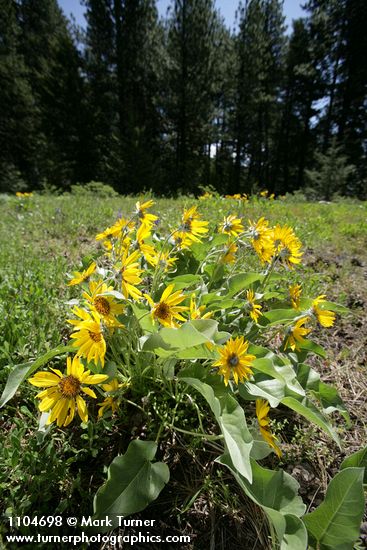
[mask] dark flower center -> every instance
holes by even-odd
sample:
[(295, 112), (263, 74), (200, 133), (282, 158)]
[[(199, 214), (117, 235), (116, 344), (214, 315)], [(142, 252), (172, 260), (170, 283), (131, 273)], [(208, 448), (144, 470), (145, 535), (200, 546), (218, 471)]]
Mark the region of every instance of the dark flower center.
[(236, 354), (232, 354), (228, 359), (228, 362), (231, 367), (235, 367), (237, 366), (239, 362), (239, 358)]
[(100, 342), (102, 338), (102, 337), (101, 333), (96, 333), (88, 330), (89, 336), (94, 342)]
[(58, 385), (61, 392), (63, 396), (68, 398), (75, 397), (79, 394), (80, 390), (80, 386), (81, 384), (79, 380), (73, 376), (71, 375), (61, 379)]
[(102, 315), (108, 315), (110, 312), (111, 308), (109, 303), (107, 299), (103, 297), (99, 296), (94, 301), (94, 305), (97, 311)]
[(185, 232), (191, 232), (192, 224), (191, 220), (186, 220), (182, 225), (182, 230)]
[(155, 316), (161, 319), (163, 319), (165, 320), (169, 318), (170, 314), (170, 308), (166, 303), (162, 302), (160, 302), (156, 308), (155, 312)]

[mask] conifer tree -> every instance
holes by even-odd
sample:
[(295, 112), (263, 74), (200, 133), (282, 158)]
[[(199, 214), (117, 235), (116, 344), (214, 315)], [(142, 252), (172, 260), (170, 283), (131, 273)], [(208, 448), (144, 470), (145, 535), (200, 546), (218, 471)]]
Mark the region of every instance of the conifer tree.
[(314, 191), (316, 196), (325, 200), (330, 201), (336, 193), (345, 195), (348, 191), (348, 182), (355, 169), (353, 165), (348, 164), (347, 157), (342, 154), (342, 149), (337, 143), (334, 137), (330, 146), (325, 154), (318, 151), (315, 152), (315, 168), (312, 170), (306, 170), (306, 177), (309, 187)]
[(308, 23), (314, 44), (314, 59), (321, 72), (323, 87), (323, 106), (319, 111), (315, 128), (323, 153), (327, 151), (332, 140), (336, 136), (346, 155), (349, 162), (356, 166), (353, 183), (349, 190), (363, 195), (367, 172), (367, 152), (366, 114), (365, 107), (367, 99), (367, 71), (363, 53), (367, 47), (367, 42), (365, 30), (367, 23), (367, 7), (365, 2), (357, 0), (309, 0), (305, 7), (308, 13)]
[(85, 0), (87, 25), (84, 54), (85, 58), (86, 86), (86, 93), (89, 118), (87, 128), (87, 141), (89, 145), (90, 157), (90, 167), (92, 178), (111, 184), (118, 185), (122, 163), (120, 157), (120, 138), (118, 112), (118, 92), (116, 68), (116, 31), (113, 0)]
[(75, 181), (78, 166), (82, 163), (80, 144), (82, 87), (79, 56), (71, 35), (67, 22), (55, 0), (21, 0), (20, 13), (22, 33), (21, 38), (22, 52), (28, 71), (28, 76), (38, 113), (36, 126), (37, 134), (37, 152), (35, 160), (37, 168), (38, 185), (43, 181), (60, 186), (66, 186)]
[(216, 67), (215, 41), (217, 24), (217, 16), (213, 0), (175, 0), (168, 23), (167, 43), (168, 55), (167, 85), (164, 106), (166, 118), (165, 133), (167, 137), (166, 149), (169, 153), (170, 166), (168, 168), (172, 185), (176, 185), (180, 190), (193, 191), (202, 181), (209, 158), (212, 126), (214, 111), (214, 78)]
[(279, 110), (278, 106), (284, 72), (284, 48), (285, 44), (284, 27), (284, 17), (282, 13), (282, 3), (276, 0), (248, 0), (245, 5), (240, 4), (239, 13), (239, 24), (240, 28), (237, 40), (237, 50), (239, 59), (237, 81), (236, 120), (235, 132), (236, 148), (236, 178), (235, 185), (238, 190), (250, 191), (253, 184), (258, 184), (263, 187), (273, 188), (270, 178), (275, 138), (279, 122)]
[(316, 146), (316, 137), (312, 129), (312, 119), (318, 115), (315, 106), (322, 97), (323, 89), (320, 72), (314, 59), (313, 42), (305, 19), (298, 19), (293, 22), (293, 31), (289, 42), (286, 60), (286, 75), (281, 124), (277, 144), (276, 161), (273, 174), (275, 189), (278, 194), (302, 188), (304, 184), (304, 169), (312, 164), (313, 152)]
[(159, 115), (157, 101), (161, 46), (160, 42), (162, 38), (158, 26), (158, 15), (154, 0), (114, 0), (114, 11), (116, 30), (116, 52), (119, 120), (123, 166), (120, 183), (121, 189), (125, 192), (133, 192), (139, 189), (148, 188), (159, 189), (158, 174), (158, 163), (160, 159), (159, 137), (160, 139)]
[(21, 32), (18, 15), (18, 6), (14, 0), (0, 0), (0, 141), (0, 191), (14, 191), (34, 182), (34, 157), (36, 148), (35, 135), (35, 120), (37, 113), (31, 88), (28, 82), (28, 72), (21, 54), (19, 45)]

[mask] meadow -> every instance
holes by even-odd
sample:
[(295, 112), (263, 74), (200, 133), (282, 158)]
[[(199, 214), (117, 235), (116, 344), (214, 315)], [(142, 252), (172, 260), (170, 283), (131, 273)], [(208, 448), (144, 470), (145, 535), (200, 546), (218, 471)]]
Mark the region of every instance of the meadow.
[[(336, 411), (330, 415), (342, 444), (341, 449), (316, 426), (285, 407), (274, 409), (271, 426), (281, 444), (282, 457), (267, 456), (262, 464), (275, 468), (281, 467), (298, 481), (300, 494), (310, 512), (323, 501), (328, 484), (338, 471), (343, 459), (367, 445), (366, 364), (367, 322), (365, 314), (367, 299), (367, 203), (346, 199), (331, 203), (311, 203), (291, 194), (283, 199), (271, 200), (257, 196), (246, 202), (217, 196), (198, 201), (192, 197), (173, 199), (154, 198), (154, 213), (158, 215), (162, 224), (177, 225), (184, 208), (197, 205), (203, 220), (209, 220), (211, 233), (224, 216), (235, 214), (245, 223), (264, 217), (272, 224), (289, 224), (303, 244), (302, 264), (287, 273), (289, 284), (302, 280), (302, 289), (306, 296), (326, 295), (328, 300), (343, 305), (333, 327), (316, 331), (314, 338), (327, 352), (327, 357), (313, 356), (307, 361), (320, 375), (324, 382), (336, 388), (350, 414), (350, 423)], [(68, 343), (71, 330), (67, 323), (72, 303), (79, 295), (78, 288), (66, 285), (72, 273), (90, 264), (101, 245), (94, 237), (122, 216), (128, 217), (136, 202), (150, 197), (98, 196), (90, 192), (59, 195), (35, 194), (30, 197), (0, 196), (0, 384), (2, 389), (15, 365), (30, 363), (53, 348)], [(105, 420), (39, 430), (38, 404), (33, 387), (25, 381), (0, 411), (1, 427), (0, 462), (1, 515), (9, 516), (55, 514), (92, 515), (94, 494), (105, 480), (108, 466), (117, 454), (123, 454), (132, 438), (145, 438), (153, 431), (153, 418), (144, 418), (139, 410), (127, 405), (114, 423)], [(183, 533), (192, 536), (191, 549), (272, 548), (273, 534), (261, 509), (244, 495), (228, 471), (212, 460), (216, 455), (216, 429), (213, 421), (202, 412), (204, 400), (199, 397), (192, 408), (189, 402), (181, 414), (188, 417), (179, 419), (182, 430), (167, 432), (161, 453), (170, 466), (171, 479), (160, 495), (141, 515), (145, 518), (158, 518), (157, 532)], [(195, 407), (200, 409), (199, 417), (210, 437), (196, 440), (188, 435), (197, 421)], [(158, 416), (165, 414), (162, 408), (172, 406), (169, 400), (153, 402), (153, 409)], [(363, 548), (364, 530), (354, 548)], [(9, 527), (4, 521), (0, 529), (3, 538)], [(250, 261), (242, 270), (254, 268)]]

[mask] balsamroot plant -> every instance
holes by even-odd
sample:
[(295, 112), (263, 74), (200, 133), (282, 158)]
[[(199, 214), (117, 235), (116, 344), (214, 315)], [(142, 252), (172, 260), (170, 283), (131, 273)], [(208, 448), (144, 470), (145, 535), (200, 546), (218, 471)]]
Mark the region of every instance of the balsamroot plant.
[[(338, 435), (327, 415), (338, 410), (348, 422), (348, 414), (336, 390), (321, 381), (319, 376), (306, 362), (309, 353), (325, 357), (325, 350), (313, 340), (315, 330), (331, 328), (345, 308), (327, 300), (325, 295), (305, 297), (301, 280), (296, 280), (295, 273), (302, 260), (302, 245), (293, 228), (286, 225), (271, 225), (264, 217), (247, 221), (232, 210), (213, 227), (203, 219), (197, 203), (185, 209), (178, 223), (167, 223), (152, 212), (153, 201), (136, 202), (136, 208), (127, 219), (122, 217), (96, 237), (99, 247), (91, 262), (70, 277), (68, 284), (79, 288), (80, 292), (70, 311), (70, 345), (51, 351), (32, 365), (11, 373), (2, 401), (10, 399), (23, 378), (38, 389), (37, 398), (45, 423), (65, 427), (78, 422), (116, 422), (127, 412), (127, 404), (149, 419), (148, 439), (133, 439), (123, 454), (115, 458), (110, 467), (107, 480), (94, 497), (95, 518), (108, 516), (115, 522), (116, 515), (125, 516), (142, 510), (157, 497), (169, 479), (168, 465), (155, 459), (158, 446), (163, 450), (168, 433), (177, 430), (202, 440), (214, 440), (218, 453), (216, 461), (231, 472), (247, 496), (263, 509), (269, 521), (274, 547), (291, 550), (311, 548), (350, 548), (357, 537), (363, 510), (363, 465), (365, 454), (354, 455), (345, 461), (340, 472), (330, 483), (324, 502), (311, 513), (306, 514), (306, 507), (299, 495), (297, 481), (279, 468), (271, 471), (258, 463), (271, 453), (282, 458), (282, 434), (273, 433), (271, 420), (277, 407), (286, 407), (313, 423), (340, 446)], [(188, 396), (198, 412), (196, 423), (180, 424), (180, 411), (185, 411)], [(40, 370), (54, 356), (67, 353), (65, 372), (55, 368)], [(202, 419), (210, 411), (218, 429), (206, 433)], [(156, 404), (166, 401), (165, 408)]]

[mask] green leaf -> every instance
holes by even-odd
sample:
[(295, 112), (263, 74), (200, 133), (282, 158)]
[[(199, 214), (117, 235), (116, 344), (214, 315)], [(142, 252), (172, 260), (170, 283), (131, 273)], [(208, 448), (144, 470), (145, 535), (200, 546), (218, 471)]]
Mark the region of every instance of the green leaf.
[(180, 380), (193, 387), (205, 398), (211, 408), (223, 435), (227, 450), (235, 467), (245, 478), (251, 482), (252, 478), (252, 471), (250, 461), (250, 454), (253, 442), (252, 436), (247, 426), (244, 411), (237, 401), (227, 392), (219, 376), (208, 375), (203, 367), (199, 365), (194, 365), (182, 370), (178, 376)]
[[(214, 350), (210, 349), (204, 344), (197, 346), (178, 351), (173, 354), (179, 359), (187, 359), (191, 360), (196, 359), (209, 359), (213, 360), (217, 358), (217, 354)], [(162, 355), (168, 352), (164, 352)]]
[(285, 517), (286, 524), (285, 529), (281, 543), (280, 550), (304, 550), (308, 548), (308, 540), (307, 531), (305, 526), (302, 520), (296, 516), (290, 514), (286, 514)]
[(325, 414), (329, 414), (338, 410), (350, 427), (350, 419), (349, 414), (336, 388), (335, 388), (320, 381), (320, 377), (318, 373), (308, 365), (301, 363), (296, 366), (297, 379), (304, 389), (310, 391), (319, 401)]
[(301, 352), (303, 351), (312, 352), (317, 355), (325, 359), (327, 355), (326, 351), (321, 346), (310, 340), (306, 339), (305, 338), (304, 342), (299, 344), (299, 345)]
[(280, 366), (274, 364), (275, 356), (269, 357), (258, 358), (253, 362), (254, 370), (254, 382), (247, 382), (239, 387), (239, 392), (242, 397), (247, 400), (252, 400), (256, 397), (264, 398), (268, 400), (271, 407), (276, 408), (285, 396), (295, 397), (297, 399), (305, 397), (305, 392), (297, 380), (295, 372), (291, 365), (287, 364)]
[[(113, 460), (108, 470), (108, 478), (106, 482), (97, 492), (94, 499), (94, 519), (109, 517), (115, 528), (118, 524), (116, 515), (128, 516), (145, 509), (151, 502), (155, 500), (169, 479), (169, 470), (166, 464), (159, 462), (152, 463), (157, 450), (156, 442), (135, 440), (130, 443), (125, 454), (117, 457)], [(108, 526), (98, 529), (103, 532), (112, 529)]]
[(272, 353), (269, 349), (262, 346), (257, 345), (250, 343), (248, 350), (248, 353), (251, 354), (255, 355), (257, 358), (262, 357), (264, 357)]
[(165, 343), (174, 348), (181, 349), (186, 349), (206, 342), (213, 341), (213, 338), (217, 330), (218, 322), (210, 319), (205, 320), (200, 320), (190, 321), (177, 328), (164, 328), (160, 331), (160, 335)]
[(319, 550), (350, 550), (359, 536), (360, 525), (363, 517), (364, 507), (363, 478), (363, 468), (346, 468), (338, 473), (329, 484), (324, 501), (312, 512), (304, 516), (303, 520), (306, 526), (312, 542)]
[(151, 316), (149, 308), (137, 303), (132, 303), (131, 305), (133, 312), (141, 327), (145, 332), (153, 333), (158, 330), (158, 326), (154, 324)]
[(173, 278), (169, 280), (169, 284), (174, 284), (175, 286), (175, 291), (189, 287), (193, 286), (194, 284), (196, 285), (200, 283), (202, 283), (202, 278), (200, 275), (190, 274), (186, 274), (184, 275), (180, 275)]
[(318, 391), (320, 380), (320, 375), (313, 369), (308, 365), (303, 363), (299, 363), (296, 368), (297, 378), (302, 387), (305, 389)]
[(253, 272), (248, 272), (246, 273), (240, 273), (233, 276), (228, 279), (228, 297), (230, 297), (242, 290), (248, 288), (255, 282), (260, 281), (264, 278), (264, 274)]
[(238, 473), (228, 453), (225, 453), (215, 461), (225, 466), (232, 472), (237, 481), (248, 497), (263, 509), (269, 520), (273, 524), (282, 550), (307, 550), (307, 533), (305, 527), (299, 518), (304, 514), (306, 508), (298, 494), (299, 485), (296, 480), (282, 470), (275, 471), (263, 468), (253, 460), (251, 460), (253, 475), (253, 481), (251, 483)]
[[(330, 310), (340, 314), (346, 314), (350, 313), (350, 309), (338, 303), (327, 301), (326, 301), (321, 304), (322, 305), (322, 309), (326, 310)], [(302, 298), (301, 300), (301, 304), (300, 304), (303, 311), (305, 311), (312, 307), (312, 302), (314, 301), (310, 298)]]
[(261, 460), (267, 456), (272, 453), (272, 449), (268, 444), (262, 437), (260, 433), (254, 429), (250, 429), (251, 434), (253, 438), (253, 444), (250, 455), (252, 459), (257, 460)]
[(73, 351), (75, 352), (75, 347), (61, 345), (49, 351), (32, 363), (30, 362), (25, 363), (15, 366), (10, 373), (4, 389), (0, 399), (0, 408), (4, 406), (15, 394), (20, 384), (30, 376), (34, 372), (44, 365), (55, 356), (67, 353)]
[(364, 474), (363, 483), (367, 484), (367, 446), (362, 449), (345, 458), (340, 466), (340, 470), (350, 467), (364, 467)]
[(243, 409), (231, 395), (228, 394), (220, 399), (221, 410), (221, 414), (217, 420), (221, 429), (229, 454), (234, 465), (239, 473), (251, 482), (252, 478), (252, 470), (250, 462), (250, 454), (253, 443), (253, 439), (247, 427), (245, 415)]
[(293, 309), (275, 309), (264, 313), (260, 319), (264, 318), (268, 321), (267, 326), (270, 326), (274, 324), (279, 324), (288, 321), (292, 320), (299, 316), (299, 312)]
[(343, 402), (338, 393), (337, 389), (320, 381), (318, 391), (313, 390), (312, 393), (319, 400), (322, 407), (324, 413), (329, 414), (335, 411), (339, 411), (346, 421), (350, 427), (351, 423), (349, 414)]
[[(171, 355), (184, 358), (214, 358), (213, 353), (208, 350), (204, 350), (201, 344), (209, 343), (215, 343), (219, 336), (223, 337), (223, 333), (218, 333), (218, 322), (211, 319), (197, 319), (185, 323), (178, 328), (163, 328), (158, 332), (145, 337), (140, 340), (143, 350), (148, 351), (153, 351), (163, 357), (167, 357)], [(181, 353), (186, 350), (191, 350), (191, 353)], [(200, 353), (197, 354), (198, 348)]]
[(285, 397), (280, 401), (288, 407), (318, 426), (334, 440), (340, 448), (340, 442), (339, 438), (337, 434), (333, 428), (319, 410), (306, 398), (300, 401), (292, 397)]
[(350, 313), (350, 309), (338, 303), (326, 301), (321, 305), (323, 305), (323, 309), (328, 310), (330, 310), (340, 314), (346, 314)]
[(243, 301), (239, 300), (236, 300), (228, 298), (224, 298), (224, 296), (221, 300), (220, 297), (217, 297), (219, 301), (215, 301), (211, 302), (206, 311), (210, 311), (214, 312), (232, 308), (241, 308), (243, 305)]
[(246, 400), (252, 401), (256, 398), (262, 398), (268, 400), (271, 407), (276, 408), (279, 404), (285, 395), (285, 383), (275, 379), (268, 379), (261, 381), (256, 380), (257, 376), (255, 378), (256, 383), (247, 382), (239, 387), (239, 394)]

